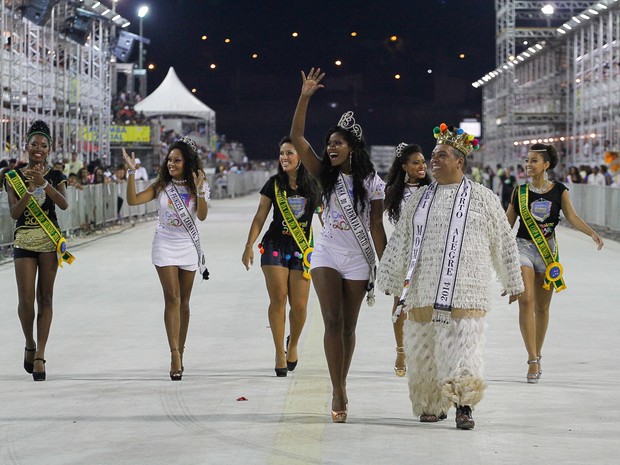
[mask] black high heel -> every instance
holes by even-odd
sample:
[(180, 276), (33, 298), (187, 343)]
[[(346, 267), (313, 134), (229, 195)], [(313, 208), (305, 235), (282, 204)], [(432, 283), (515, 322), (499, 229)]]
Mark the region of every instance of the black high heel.
[[(170, 378), (171, 380), (176, 381), (181, 381), (182, 379), (183, 371), (182, 369), (180, 370), (172, 370), (169, 372)], [(177, 349), (171, 349), (171, 352), (176, 351), (178, 351), (180, 356), (180, 351), (177, 347)]]
[[(298, 361), (296, 361), (292, 362), (287, 360), (286, 362), (287, 364), (287, 370), (290, 371), (294, 371), (295, 367), (296, 368)], [(286, 349), (287, 349), (286, 353), (288, 352), (288, 348), (290, 341), (290, 335), (288, 335), (286, 339)]]
[[(40, 372), (33, 371), (32, 373), (33, 379), (35, 381), (45, 381), (46, 379), (46, 372), (44, 368), (44, 371)], [(36, 358), (35, 357), (34, 362), (39, 361), (42, 361), (45, 367), (46, 360), (45, 360), (41, 358)], [(33, 369), (34, 371), (34, 363), (33, 364)]]
[(26, 372), (30, 374), (32, 374), (34, 369), (34, 362), (27, 362), (26, 358), (27, 354), (27, 352), (36, 352), (36, 347), (32, 349), (28, 349), (27, 346), (25, 349), (23, 366)]
[(288, 367), (282, 368), (280, 368), (276, 367), (275, 370), (276, 376), (279, 377), (286, 377), (289, 370), (288, 371)]

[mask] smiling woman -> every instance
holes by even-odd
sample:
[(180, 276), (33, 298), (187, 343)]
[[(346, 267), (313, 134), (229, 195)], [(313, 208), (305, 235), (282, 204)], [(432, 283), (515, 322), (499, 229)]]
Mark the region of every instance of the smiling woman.
[[(65, 177), (60, 171), (50, 168), (48, 161), (52, 146), (52, 140), (49, 126), (42, 121), (35, 121), (28, 130), (26, 148), (28, 155), (28, 165), (20, 169), (9, 171), (6, 176), (8, 197), (11, 217), (16, 220), (14, 243), (14, 260), (19, 298), (18, 313), (25, 339), (24, 369), (33, 376), (34, 381), (42, 381), (46, 380), (45, 354), (53, 313), (53, 290), (58, 267), (63, 261), (72, 262), (74, 257), (66, 251), (66, 243), (60, 232), (55, 207), (66, 210), (68, 205), (65, 195)], [(36, 324), (36, 341), (34, 335), (35, 313), (35, 299), (38, 305)]]
[(136, 193), (135, 179), (137, 159), (133, 153), (129, 156), (123, 148), (122, 153), (128, 168), (127, 199), (129, 205), (139, 205), (154, 200), (158, 201), (158, 221), (152, 246), (152, 262), (158, 274), (164, 295), (164, 320), (171, 357), (170, 379), (174, 381), (181, 381), (184, 370), (183, 359), (189, 324), (190, 314), (189, 302), (196, 270), (200, 270), (203, 279), (209, 279), (201, 247), (199, 234), (194, 220), (204, 221), (208, 213), (208, 203), (210, 199), (210, 190), (193, 140), (185, 136), (172, 144), (159, 170), (157, 179), (143, 191)]

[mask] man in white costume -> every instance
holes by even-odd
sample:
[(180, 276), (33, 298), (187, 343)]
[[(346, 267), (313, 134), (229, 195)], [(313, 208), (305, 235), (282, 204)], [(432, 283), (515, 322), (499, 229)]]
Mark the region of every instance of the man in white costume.
[(464, 177), (466, 157), (478, 148), (478, 141), (460, 129), (442, 124), (433, 130), (438, 143), (432, 153), (430, 166), (435, 182), (416, 191), (409, 200), (389, 241), (379, 266), (377, 287), (387, 293), (401, 296), (399, 311), (408, 311), (403, 333), (413, 413), (423, 422), (433, 422), (444, 419), (451, 405), (456, 406), (456, 426), (460, 429), (472, 429), (475, 425), (471, 411), (482, 398), (485, 385), (483, 374), (483, 353), (485, 342), (484, 317), (489, 309), (490, 282), (493, 268), (511, 304), (524, 290), (516, 241), (497, 196), (489, 189)]

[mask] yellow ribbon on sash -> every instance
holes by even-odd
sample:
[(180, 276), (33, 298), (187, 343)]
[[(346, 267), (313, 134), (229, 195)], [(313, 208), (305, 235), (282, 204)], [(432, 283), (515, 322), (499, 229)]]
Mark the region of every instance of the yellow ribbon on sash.
[(302, 257), (303, 277), (309, 280), (311, 279), (310, 270), (311, 255), (313, 251), (313, 244), (314, 246), (312, 227), (310, 227), (310, 235), (309, 240), (306, 238), (304, 232), (292, 211), (288, 202), (286, 191), (281, 191), (274, 179), (274, 186), (276, 202), (290, 232), (301, 252)]
[(562, 278), (563, 272), (563, 268), (559, 261), (559, 247), (556, 239), (556, 251), (554, 255), (552, 251), (537, 222), (536, 222), (528, 208), (528, 200), (529, 194), (528, 184), (519, 186), (518, 196), (520, 215), (531, 237), (546, 265), (546, 269), (543, 288), (549, 290), (552, 283), (557, 293), (567, 288)]
[[(27, 207), (29, 211), (56, 246), (56, 251), (58, 255), (58, 266), (63, 267), (62, 261), (66, 262), (70, 264), (74, 261), (75, 257), (67, 251), (67, 244), (65, 239), (62, 234), (45, 213), (35, 199), (31, 197), (28, 202)], [(27, 190), (26, 186), (22, 179), (15, 170), (11, 170), (6, 174), (9, 183), (16, 193), (21, 198), (26, 194)]]

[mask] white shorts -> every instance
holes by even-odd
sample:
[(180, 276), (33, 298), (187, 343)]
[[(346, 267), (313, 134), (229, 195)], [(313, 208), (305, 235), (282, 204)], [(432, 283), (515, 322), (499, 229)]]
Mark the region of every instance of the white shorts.
[(335, 270), (340, 274), (343, 279), (352, 280), (368, 280), (370, 277), (370, 268), (361, 250), (355, 252), (329, 248), (320, 245), (316, 245), (311, 257), (311, 271), (321, 267), (327, 267)]

